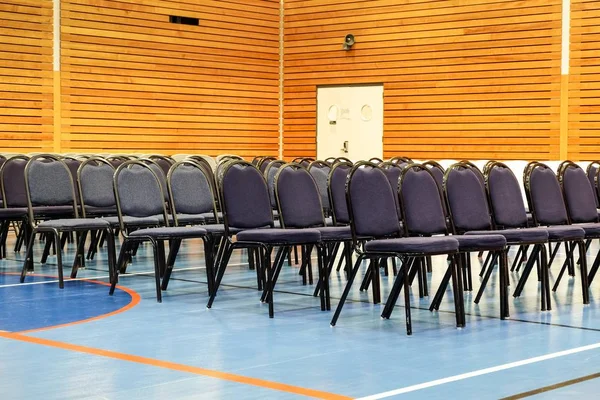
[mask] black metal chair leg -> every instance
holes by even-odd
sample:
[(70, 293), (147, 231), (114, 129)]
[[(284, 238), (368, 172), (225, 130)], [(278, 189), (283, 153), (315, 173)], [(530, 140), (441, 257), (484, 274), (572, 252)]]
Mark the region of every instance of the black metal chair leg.
[(351, 289), (352, 284), (359, 269), (363, 260), (363, 256), (361, 254), (356, 261), (353, 269), (348, 277), (348, 281), (345, 288), (343, 292), (333, 317), (330, 323), (331, 326), (335, 326), (340, 314), (347, 297)]
[[(182, 241), (181, 239), (176, 239), (171, 241), (171, 243), (169, 247), (169, 251), (166, 263), (166, 267), (163, 276), (161, 287), (162, 290), (167, 290), (168, 285), (172, 271), (173, 271), (175, 260), (179, 251)], [(205, 245), (205, 254), (208, 258), (208, 253)], [(208, 273), (209, 266), (207, 264), (206, 268)], [(209, 288), (212, 283), (208, 282)]]
[(84, 260), (85, 244), (88, 232), (85, 231), (80, 233), (78, 240), (77, 247), (70, 277), (73, 279), (77, 276), (78, 269), (84, 266)]
[(220, 284), (222, 279), (228, 263), (234, 248), (233, 244), (229, 243), (229, 241), (227, 241), (223, 244), (227, 247), (224, 250), (223, 256), (219, 266), (217, 270), (217, 276), (215, 280), (213, 291), (210, 295), (209, 300), (207, 304), (207, 308), (211, 308), (218, 290)]
[(587, 280), (587, 268), (586, 249), (585, 244), (582, 240), (577, 243), (579, 250), (579, 256), (581, 261), (580, 270), (582, 290), (583, 304), (589, 304), (589, 286)]
[(478, 292), (474, 301), (475, 304), (478, 304), (484, 291), (490, 277), (493, 270), (493, 266), (499, 255), (495, 252), (490, 252), (491, 255), (493, 253), (492, 261), (487, 270)]

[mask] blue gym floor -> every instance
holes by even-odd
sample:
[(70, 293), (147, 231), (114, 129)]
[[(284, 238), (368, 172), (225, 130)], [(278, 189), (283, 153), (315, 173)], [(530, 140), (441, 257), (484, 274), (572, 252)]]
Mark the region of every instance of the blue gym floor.
[[(188, 242), (182, 249), (169, 288), (163, 295), (163, 304), (156, 303), (151, 248), (142, 246), (114, 296), (108, 296), (108, 273), (104, 250), (79, 273), (78, 280), (66, 282), (63, 291), (57, 287), (55, 257), (51, 256), (47, 265), (39, 264), (42, 247), (36, 244), (35, 273), (19, 284), (22, 253), (13, 253), (10, 241), (7, 259), (0, 261), (0, 399), (289, 399), (310, 397), (328, 399), (360, 398), (437, 399), (497, 399), (511, 396), (555, 399), (597, 395), (600, 385), (600, 281), (593, 282), (589, 305), (583, 307), (579, 277), (564, 277), (557, 292), (552, 295), (552, 311), (540, 312), (538, 282), (533, 272), (521, 298), (510, 297), (511, 319), (500, 321), (495, 274), (478, 306), (472, 302), (479, 285), (479, 261), (473, 256), (474, 292), (465, 293), (466, 329), (456, 329), (451, 292), (447, 293), (439, 312), (428, 312), (430, 298), (419, 299), (415, 282), (412, 294), (413, 336), (406, 336), (402, 295), (390, 321), (379, 318), (383, 305), (370, 304), (371, 292), (360, 292), (356, 284), (335, 328), (328, 325), (346, 281), (343, 272), (334, 272), (331, 281), (332, 312), (321, 312), (318, 298), (312, 297), (313, 285), (303, 286), (297, 265), (285, 266), (275, 291), (275, 319), (268, 319), (267, 304), (260, 304), (255, 271), (249, 270), (243, 253), (233, 257), (212, 309), (206, 309), (207, 291), (201, 242)], [(430, 292), (436, 289), (445, 269), (445, 258), (437, 257), (429, 280)], [(69, 274), (74, 248), (70, 243), (65, 260), (65, 276)], [(393, 280), (382, 275), (382, 294), (384, 302)], [(561, 254), (551, 271), (552, 285), (564, 258)], [(594, 243), (589, 254), (590, 263), (598, 248)], [(512, 272), (511, 291), (520, 273)]]

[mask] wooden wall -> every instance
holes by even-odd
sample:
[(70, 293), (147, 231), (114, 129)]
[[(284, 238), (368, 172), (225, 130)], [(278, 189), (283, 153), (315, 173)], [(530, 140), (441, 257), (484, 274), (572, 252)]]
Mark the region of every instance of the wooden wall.
[(52, 0), (3, 0), (0, 4), (0, 84), (0, 148), (5, 152), (27, 152), (52, 150), (53, 144), (53, 84), (52, 61)]
[[(230, 152), (242, 155), (266, 154), (277, 155), (279, 144), (279, 1), (226, 0), (62, 0), (62, 136), (61, 147), (62, 151), (196, 153), (218, 154)], [(200, 26), (169, 24), (169, 15), (200, 18)]]
[(571, 0), (571, 54), (569, 84), (569, 134), (568, 157), (577, 160), (595, 160), (600, 159), (600, 23), (600, 1)]
[[(284, 74), (285, 78), (284, 111), (284, 153), (285, 157), (314, 156), (316, 152), (316, 85), (375, 83), (384, 83), (384, 156), (405, 155), (420, 159), (437, 158), (557, 159), (559, 155), (560, 103), (561, 0), (500, 1), (496, 0), (451, 1), (429, 0), (285, 0)], [(355, 35), (356, 43), (351, 51), (342, 51), (341, 45), (347, 32)]]

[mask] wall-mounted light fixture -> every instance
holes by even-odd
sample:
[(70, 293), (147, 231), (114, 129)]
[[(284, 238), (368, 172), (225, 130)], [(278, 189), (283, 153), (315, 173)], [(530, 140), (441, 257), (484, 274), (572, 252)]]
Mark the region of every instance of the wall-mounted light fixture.
[(351, 48), (355, 43), (355, 39), (353, 34), (347, 34), (345, 37), (343, 45), (343, 50), (347, 51), (351, 49)]

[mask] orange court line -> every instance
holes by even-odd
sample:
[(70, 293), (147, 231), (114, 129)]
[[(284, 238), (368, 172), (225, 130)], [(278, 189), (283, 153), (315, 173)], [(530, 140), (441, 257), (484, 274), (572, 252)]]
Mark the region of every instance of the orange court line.
[(135, 363), (146, 365), (203, 376), (214, 378), (237, 383), (315, 398), (330, 400), (348, 400), (353, 398), (345, 396), (327, 392), (255, 378), (192, 366), (140, 356), (73, 344), (42, 338), (28, 336), (18, 333), (0, 332), (0, 337), (2, 338), (66, 350)]
[[(43, 327), (19, 332), (19, 333), (23, 334), (27, 334), (42, 331), (58, 328), (61, 328), (80, 324), (102, 319), (122, 313), (136, 306), (140, 301), (141, 297), (138, 293), (133, 290), (129, 288), (117, 285), (116, 288), (121, 290), (129, 294), (132, 298), (130, 302), (125, 306), (112, 312), (81, 320), (62, 324)], [(104, 282), (86, 279), (79, 279), (82, 281), (98, 284), (105, 286), (110, 286), (110, 284)]]

